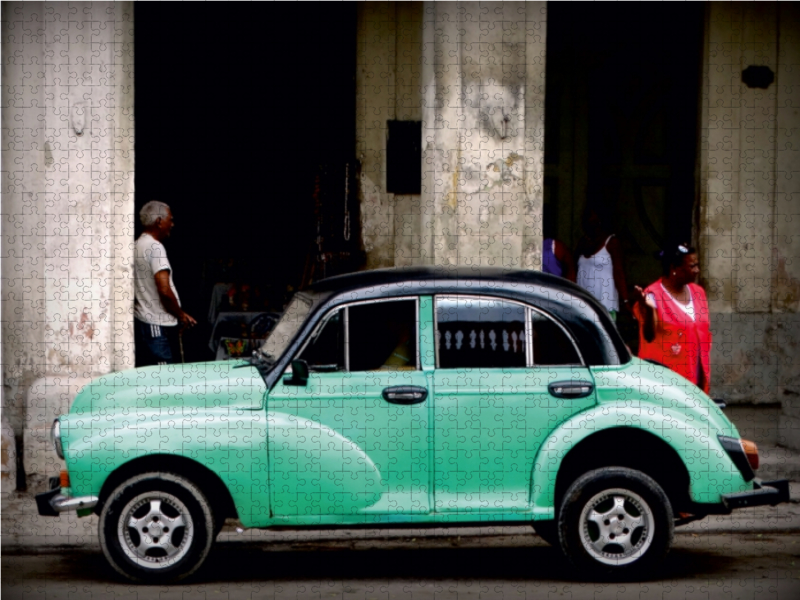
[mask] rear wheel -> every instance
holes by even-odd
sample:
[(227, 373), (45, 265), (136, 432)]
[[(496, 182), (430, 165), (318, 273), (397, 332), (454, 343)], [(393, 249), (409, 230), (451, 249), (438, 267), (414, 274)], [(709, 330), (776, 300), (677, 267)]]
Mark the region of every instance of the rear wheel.
[(588, 472), (575, 481), (564, 496), (558, 522), (561, 546), (570, 561), (584, 574), (620, 576), (629, 574), (642, 575), (654, 567), (669, 551), (674, 532), (674, 519), (670, 501), (659, 485), (643, 472), (621, 467), (609, 467)]
[(214, 539), (215, 523), (210, 502), (199, 488), (186, 478), (173, 473), (153, 472), (134, 477), (117, 487), (108, 498), (100, 514), (99, 531), (101, 546), (108, 561), (119, 573), (134, 581), (146, 583), (165, 583), (185, 578), (197, 570), (207, 557)]

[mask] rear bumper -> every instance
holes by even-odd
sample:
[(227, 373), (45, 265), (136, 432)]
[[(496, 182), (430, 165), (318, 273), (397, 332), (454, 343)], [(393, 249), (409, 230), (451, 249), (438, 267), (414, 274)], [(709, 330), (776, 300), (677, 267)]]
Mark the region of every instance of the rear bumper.
[(754, 482), (754, 489), (749, 491), (727, 494), (722, 495), (723, 505), (730, 511), (737, 509), (758, 506), (768, 505), (773, 506), (790, 501), (789, 480), (776, 480), (764, 482), (757, 479)]
[(35, 495), (39, 516), (59, 516), (60, 513), (73, 510), (84, 511), (88, 511), (94, 508), (98, 502), (98, 498), (94, 496), (72, 497), (62, 495), (58, 476), (50, 479), (51, 489), (47, 492)]
[(758, 479), (753, 480), (754, 489), (747, 491), (722, 495), (722, 502), (717, 504), (691, 503), (680, 514), (680, 518), (676, 519), (675, 525), (680, 526), (703, 518), (710, 515), (726, 515), (737, 509), (768, 505), (773, 506), (790, 501), (789, 486), (789, 480), (776, 480), (764, 482)]

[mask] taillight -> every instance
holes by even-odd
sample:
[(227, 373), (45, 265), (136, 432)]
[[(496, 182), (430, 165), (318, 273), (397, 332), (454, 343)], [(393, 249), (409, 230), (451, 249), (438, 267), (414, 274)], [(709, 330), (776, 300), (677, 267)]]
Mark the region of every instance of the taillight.
[[(745, 481), (749, 482), (755, 478), (755, 469), (758, 465), (758, 456), (755, 444), (749, 441), (737, 438), (719, 435), (718, 438), (720, 443), (742, 475)], [(744, 450), (749, 447), (749, 451)]]
[(67, 470), (61, 470), (60, 473), (60, 486), (63, 488), (67, 488), (71, 487), (69, 475)]
[(744, 451), (749, 463), (754, 471), (759, 468), (759, 458), (757, 445), (753, 442), (745, 439), (741, 439), (741, 443)]

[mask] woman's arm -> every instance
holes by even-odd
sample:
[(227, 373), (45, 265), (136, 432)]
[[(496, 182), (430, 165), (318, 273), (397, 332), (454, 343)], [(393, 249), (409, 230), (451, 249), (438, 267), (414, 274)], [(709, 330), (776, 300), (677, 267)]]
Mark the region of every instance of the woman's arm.
[(649, 294), (645, 296), (644, 292), (640, 286), (634, 286), (634, 309), (634, 315), (640, 322), (642, 329), (643, 336), (647, 342), (652, 342), (655, 338), (656, 331), (658, 326), (658, 317), (655, 300)]

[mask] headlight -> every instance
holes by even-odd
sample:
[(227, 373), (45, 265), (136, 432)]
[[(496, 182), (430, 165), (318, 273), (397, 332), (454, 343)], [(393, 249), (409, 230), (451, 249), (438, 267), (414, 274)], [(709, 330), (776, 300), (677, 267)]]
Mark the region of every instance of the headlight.
[(55, 448), (55, 450), (59, 458), (64, 459), (63, 448), (61, 439), (60, 424), (59, 419), (55, 419), (51, 428), (50, 434), (51, 440)]

